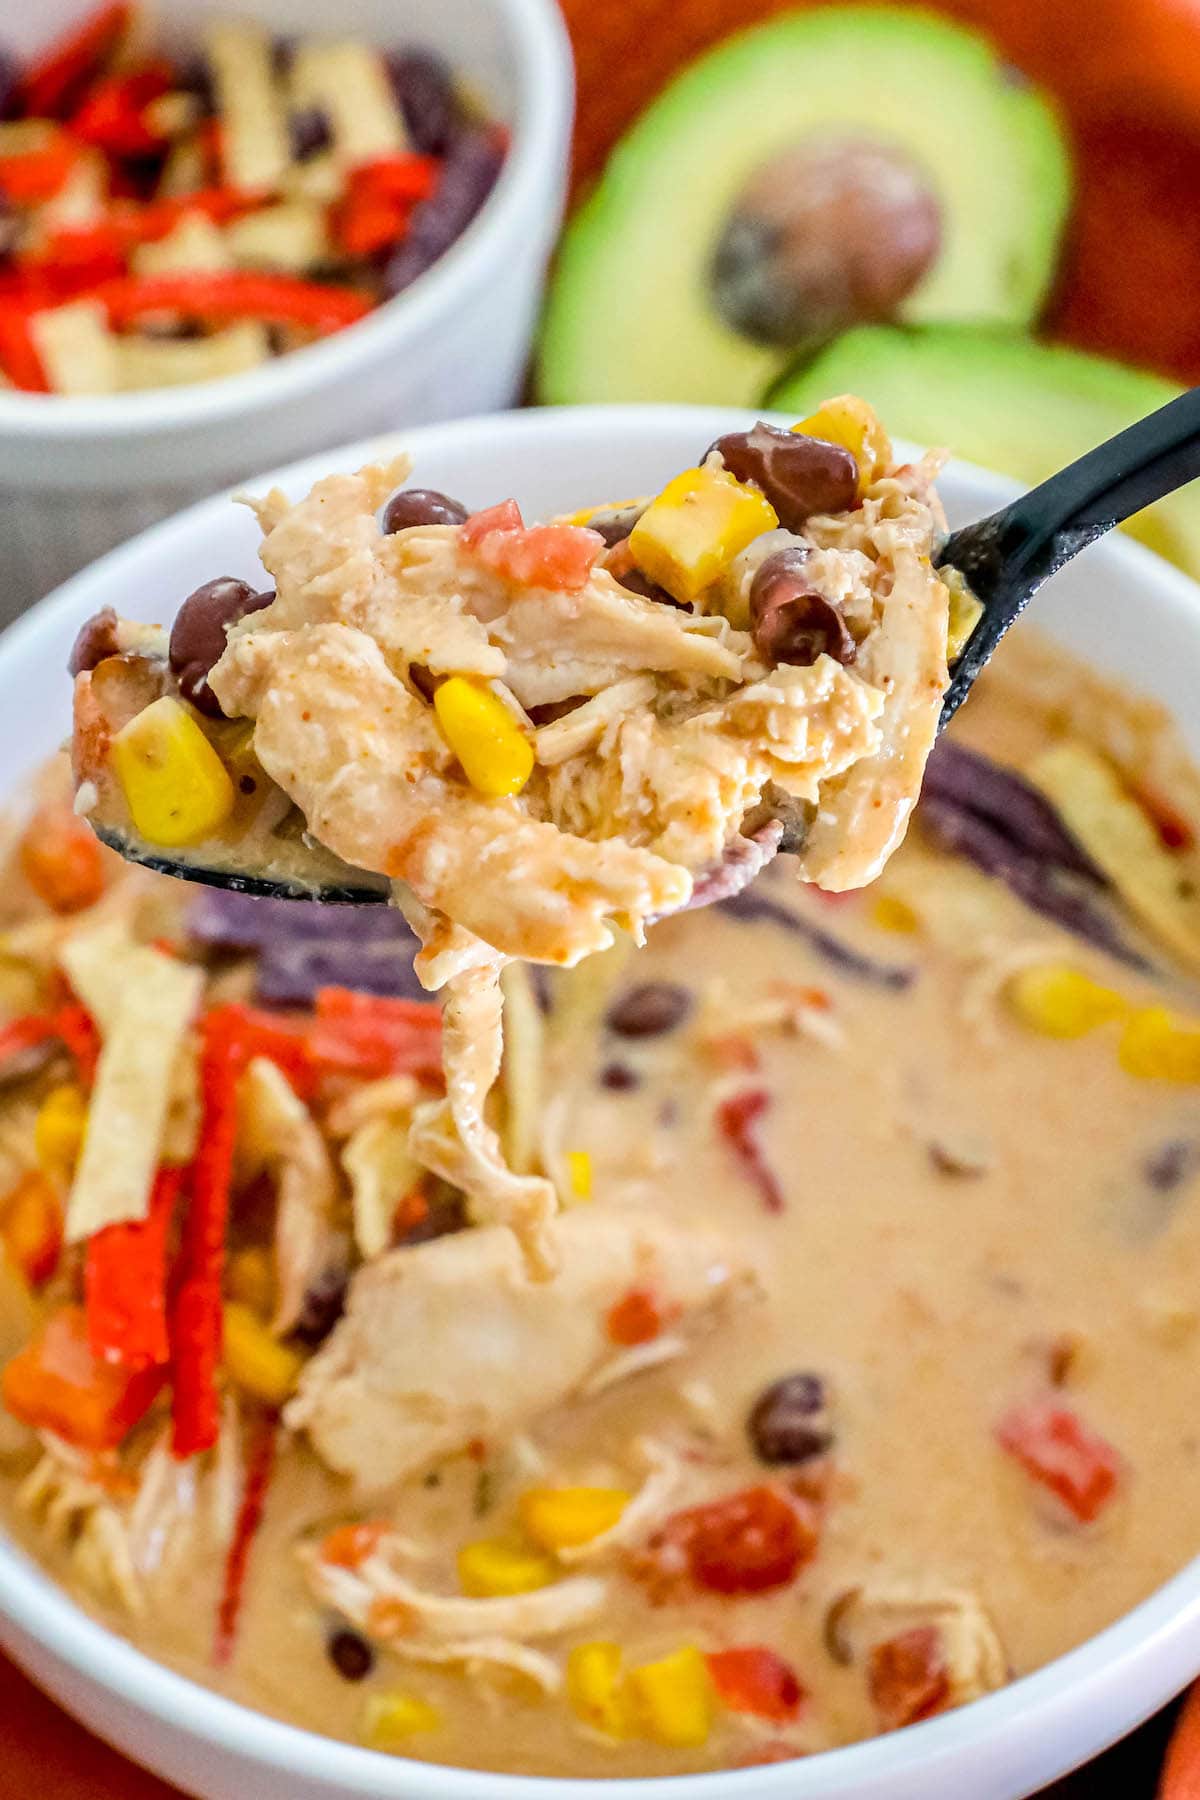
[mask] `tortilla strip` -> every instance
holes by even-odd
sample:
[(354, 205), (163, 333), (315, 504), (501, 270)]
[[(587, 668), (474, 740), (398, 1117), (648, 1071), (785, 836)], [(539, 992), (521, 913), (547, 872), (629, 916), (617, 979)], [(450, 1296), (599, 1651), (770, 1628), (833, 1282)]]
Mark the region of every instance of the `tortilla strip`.
[(148, 947), (117, 943), (110, 932), (75, 939), (64, 948), (63, 963), (76, 991), (97, 1020), (103, 1040), (81, 1156), (67, 1204), (65, 1236), (69, 1243), (79, 1242), (110, 1224), (145, 1218), (158, 1165), (177, 1058), (203, 993), (204, 972)]

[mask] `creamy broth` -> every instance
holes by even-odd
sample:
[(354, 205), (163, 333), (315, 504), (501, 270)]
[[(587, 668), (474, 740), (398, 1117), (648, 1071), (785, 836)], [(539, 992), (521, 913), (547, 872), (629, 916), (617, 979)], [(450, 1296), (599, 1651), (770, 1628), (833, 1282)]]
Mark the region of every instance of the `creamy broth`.
[[(551, 981), (542, 1073), (546, 1155), (590, 1158), (591, 1206), (632, 1206), (715, 1231), (751, 1265), (760, 1291), (668, 1360), (533, 1422), (515, 1445), (480, 1445), (364, 1509), (299, 1439), (286, 1440), (270, 1487), (230, 1666), (214, 1672), (210, 1652), (223, 1557), (192, 1555), (153, 1583), (145, 1616), (101, 1615), (156, 1657), (258, 1709), (357, 1742), (369, 1696), (402, 1690), (433, 1707), (402, 1753), (481, 1769), (600, 1777), (708, 1769), (850, 1742), (881, 1728), (860, 1653), (846, 1663), (830, 1652), (830, 1608), (849, 1591), (963, 1592), (983, 1604), (1014, 1675), (1037, 1668), (1122, 1615), (1200, 1550), (1200, 1440), (1194, 1360), (1200, 1316), (1200, 1122), (1193, 1085), (1135, 1078), (1118, 1064), (1116, 1023), (1066, 1041), (1035, 1032), (1005, 1003), (1005, 978), (1023, 966), (1069, 964), (1137, 1005), (1194, 1003), (1186, 982), (1139, 973), (1073, 938), (926, 838), (919, 823), (878, 884), (837, 901), (797, 888), (784, 858), (752, 890), (909, 981), (895, 987), (839, 967), (781, 924), (710, 909), (656, 926), (645, 949)], [(578, 1640), (612, 1640), (632, 1667), (680, 1649), (767, 1645), (786, 1658), (808, 1694), (797, 1717), (778, 1729), (721, 1706), (702, 1745), (610, 1740), (582, 1727), (567, 1698), (510, 1678), (404, 1665), (380, 1645), (363, 1680), (346, 1680), (329, 1658), (332, 1615), (315, 1605), (295, 1552), (297, 1541), (380, 1510), (422, 1548), (421, 1585), (452, 1593), (456, 1552), (469, 1541), (512, 1535), (521, 1493), (533, 1483), (636, 1486), (630, 1449), (641, 1434), (682, 1447), (690, 1469), (674, 1508), (789, 1473), (764, 1469), (747, 1438), (747, 1415), (765, 1386), (799, 1370), (820, 1376), (828, 1391), (832, 1451), (805, 1468), (823, 1497), (819, 1547), (794, 1580), (770, 1592), (733, 1596), (689, 1588), (661, 1597), (618, 1565), (599, 1619), (547, 1646), (558, 1660)], [(1185, 817), (1196, 794), (1167, 727), (1096, 685), (1072, 661), (1028, 635), (1004, 655), (955, 728), (958, 737), (1019, 768), (1055, 734), (1102, 731), (1104, 748), (1165, 780)], [(1115, 1495), (1092, 1524), (1076, 1523), (996, 1444), (997, 1423), (1011, 1408), (1048, 1395), (1083, 1418), (1121, 1460)], [(783, 1202), (775, 1212), (715, 1124), (721, 1103), (750, 1090), (767, 1096), (757, 1127)], [(603, 1014), (629, 990), (653, 981), (686, 989), (691, 1009), (674, 1030), (636, 1038), (605, 1028)], [(31, 1455), (17, 1446), (4, 1487), (6, 1523), (92, 1609), (99, 1604), (14, 1495)], [(783, 983), (804, 997), (781, 1028), (766, 1016)]]

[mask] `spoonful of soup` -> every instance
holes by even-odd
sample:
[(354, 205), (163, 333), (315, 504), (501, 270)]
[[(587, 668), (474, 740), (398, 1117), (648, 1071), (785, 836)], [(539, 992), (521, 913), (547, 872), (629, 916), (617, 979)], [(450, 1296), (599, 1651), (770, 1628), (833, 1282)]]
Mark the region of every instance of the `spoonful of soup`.
[(1019, 612), (1046, 577), (1108, 528), (1200, 473), (1200, 392), (1185, 395), (989, 518), (947, 537), (934, 485), (939, 457), (897, 465), (885, 429), (864, 401), (842, 395), (789, 431), (764, 423), (722, 436), (656, 495), (527, 526), (513, 500), (473, 513), (448, 495), (406, 484), (406, 463), (328, 477), (295, 505), (276, 492), (252, 504), (265, 534), (260, 555), (274, 587), (220, 575), (185, 599), (170, 634), (100, 614), (82, 629), (73, 654), (78, 805), (100, 836), (127, 857), (182, 877), (248, 892), (335, 902), (385, 902), (399, 883), (419, 908), (506, 953), (568, 963), (609, 941), (612, 931), (738, 891), (780, 849), (796, 856), (800, 877), (836, 891), (871, 880), (903, 835), (932, 743)]

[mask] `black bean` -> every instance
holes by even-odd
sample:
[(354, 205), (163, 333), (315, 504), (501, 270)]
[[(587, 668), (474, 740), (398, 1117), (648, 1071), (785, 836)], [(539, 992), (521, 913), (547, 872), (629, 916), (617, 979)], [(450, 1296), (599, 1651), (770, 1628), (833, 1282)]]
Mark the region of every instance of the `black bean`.
[(755, 1453), (763, 1463), (770, 1465), (798, 1465), (825, 1454), (832, 1446), (834, 1435), (829, 1422), (826, 1386), (820, 1375), (798, 1371), (775, 1382), (763, 1392), (753, 1406), (747, 1422), (748, 1433)]
[(462, 525), (468, 517), (467, 509), (458, 501), (436, 490), (414, 488), (400, 491), (391, 497), (383, 512), (382, 529), (387, 534), (414, 527), (428, 525)]
[(426, 1212), (418, 1221), (400, 1232), (396, 1240), (397, 1244), (406, 1247), (428, 1242), (464, 1229), (468, 1222), (463, 1195), (445, 1185), (440, 1184), (429, 1196)]
[(858, 464), (850, 451), (839, 445), (760, 422), (747, 431), (724, 434), (711, 445), (705, 455), (718, 451), (727, 470), (739, 481), (750, 482), (759, 487), (776, 512), (783, 527), (794, 532), (813, 514), (841, 513), (854, 507), (857, 498)]
[(677, 608), (679, 604), (673, 596), (639, 569), (635, 567), (616, 577), (619, 586), (640, 597)]
[(617, 998), (609, 1009), (606, 1022), (609, 1030), (621, 1036), (638, 1038), (662, 1035), (675, 1029), (684, 1021), (692, 1006), (692, 997), (688, 990), (680, 985), (663, 982), (652, 982), (633, 988)]
[(211, 70), (206, 57), (198, 51), (189, 55), (177, 67), (175, 86), (180, 90), (193, 95), (199, 103), (203, 116), (208, 117), (215, 113), (215, 93)]
[(838, 606), (810, 585), (805, 575), (809, 552), (803, 545), (782, 549), (765, 559), (755, 574), (748, 597), (752, 634), (760, 654), (770, 662), (808, 666), (822, 654), (828, 654), (843, 665), (853, 662), (857, 647)]
[(599, 1080), (601, 1087), (614, 1092), (625, 1092), (637, 1089), (641, 1084), (641, 1079), (637, 1072), (624, 1063), (610, 1062), (600, 1071)]
[(344, 1313), (349, 1276), (348, 1270), (340, 1263), (330, 1265), (315, 1278), (306, 1291), (292, 1335), (307, 1347), (316, 1348), (330, 1335)]
[(117, 634), (118, 617), (113, 607), (104, 607), (86, 621), (77, 634), (68, 661), (68, 671), (72, 677), (93, 669), (102, 661), (119, 653)]
[(588, 528), (597, 531), (603, 538), (606, 548), (611, 549), (626, 539), (646, 508), (643, 503), (639, 502), (625, 507), (601, 509), (589, 516), (586, 522)]
[(407, 236), (385, 265), (382, 277), (383, 290), (389, 298), (401, 292), (429, 268), (453, 245), (480, 211), (497, 180), (504, 158), (503, 146), (495, 133), (477, 128), (460, 136), (450, 148), (435, 193), (415, 209)]
[(460, 124), (460, 112), (451, 72), (445, 61), (436, 54), (421, 50), (406, 50), (388, 54), (385, 59), (388, 75), (414, 149), (422, 154), (445, 155)]
[(1194, 1141), (1176, 1139), (1167, 1141), (1147, 1158), (1144, 1164), (1144, 1175), (1149, 1186), (1158, 1192), (1169, 1193), (1181, 1186), (1193, 1174), (1200, 1159), (1200, 1149)]
[(376, 1659), (373, 1647), (361, 1634), (347, 1627), (334, 1631), (328, 1639), (327, 1648), (330, 1659), (341, 1676), (349, 1682), (361, 1682), (372, 1672)]
[(228, 626), (270, 604), (275, 598), (274, 592), (258, 593), (245, 581), (226, 576), (218, 577), (197, 589), (184, 601), (170, 635), (169, 659), (182, 695), (202, 712), (214, 717), (223, 716), (207, 678), (226, 648)]
[(288, 122), (290, 142), (294, 157), (300, 162), (307, 161), (329, 147), (333, 140), (332, 125), (328, 114), (323, 107), (313, 104), (291, 113)]

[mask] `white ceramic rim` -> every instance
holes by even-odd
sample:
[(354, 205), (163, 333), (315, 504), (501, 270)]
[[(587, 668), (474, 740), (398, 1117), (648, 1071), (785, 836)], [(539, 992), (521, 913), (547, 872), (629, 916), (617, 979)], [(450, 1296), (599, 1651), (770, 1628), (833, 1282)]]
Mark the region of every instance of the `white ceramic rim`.
[(62, 438), (103, 441), (108, 435), (173, 430), (243, 417), (260, 409), (297, 401), (338, 381), (352, 381), (384, 355), (397, 355), (488, 279), (511, 229), (551, 231), (541, 198), (547, 165), (556, 161), (567, 138), (574, 93), (574, 64), (564, 22), (555, 0), (486, 0), (505, 27), (513, 54), (516, 84), (512, 141), (496, 186), (475, 220), (449, 250), (407, 290), (342, 331), (255, 368), (208, 382), (117, 396), (71, 397), (0, 391), (0, 436), (42, 444)]
[[(281, 1722), (212, 1691), (152, 1659), (87, 1614), (23, 1552), (0, 1536), (0, 1609), (12, 1623), (86, 1681), (129, 1706), (191, 1736), (270, 1769), (387, 1800), (529, 1800), (533, 1793), (560, 1800), (725, 1800), (848, 1800), (888, 1793), (906, 1774), (936, 1783), (942, 1770), (961, 1770), (965, 1754), (983, 1759), (1021, 1738), (1043, 1782), (1073, 1766), (1070, 1752), (1055, 1767), (1045, 1745), (1086, 1735), (1091, 1756), (1163, 1704), (1200, 1666), (1200, 1556), (1120, 1619), (1070, 1652), (968, 1706), (904, 1730), (786, 1763), (660, 1778), (574, 1778), (495, 1774), (376, 1753)], [(418, 459), (464, 439), (497, 448), (497, 438), (543, 437), (549, 454), (560, 432), (575, 445), (691, 426), (698, 443), (747, 420), (747, 410), (679, 406), (594, 406), (487, 415), (362, 440), (296, 462), (261, 478), (290, 488), (306, 485), (329, 468), (355, 466), (402, 442)], [(3, 633), (0, 643), (0, 684), (10, 652), (29, 649), (60, 614), (73, 614), (79, 589), (101, 569), (109, 583), (136, 572), (141, 551), (207, 510), (218, 515), (229, 493), (201, 501), (105, 556), (59, 588)], [(1200, 586), (1133, 541), (1116, 534), (1098, 551), (1122, 570), (1131, 590), (1152, 586), (1183, 628), (1200, 629)], [(955, 463), (955, 475), (968, 492), (975, 488), (981, 512), (1019, 492), (1019, 485), (969, 464)], [(1149, 1697), (1131, 1713), (1128, 1694), (1142, 1665), (1154, 1661), (1160, 1679), (1141, 1683)]]

